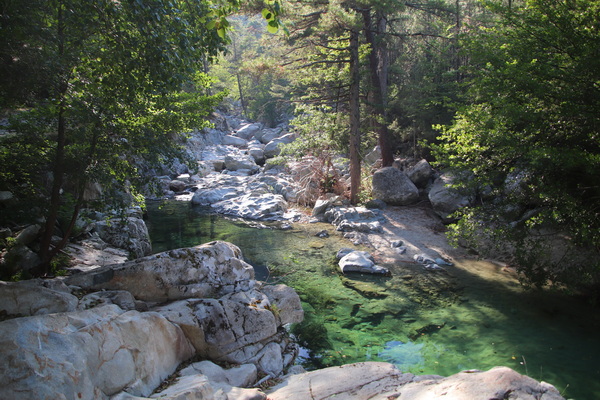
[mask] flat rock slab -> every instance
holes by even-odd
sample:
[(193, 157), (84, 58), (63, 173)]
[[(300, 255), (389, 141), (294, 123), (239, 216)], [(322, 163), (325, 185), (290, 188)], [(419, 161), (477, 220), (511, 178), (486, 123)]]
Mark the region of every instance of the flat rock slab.
[(393, 364), (377, 362), (366, 362), (333, 367), (290, 376), (267, 393), (270, 400), (300, 400), (311, 399), (315, 400), (334, 399), (338, 400), (355, 399), (386, 400), (390, 399), (407, 400), (443, 399), (450, 400), (483, 399), (542, 400), (555, 400), (564, 399), (552, 385), (522, 375), (507, 367), (496, 367), (486, 372), (478, 371), (465, 371), (445, 378), (431, 375), (417, 376), (399, 371)]

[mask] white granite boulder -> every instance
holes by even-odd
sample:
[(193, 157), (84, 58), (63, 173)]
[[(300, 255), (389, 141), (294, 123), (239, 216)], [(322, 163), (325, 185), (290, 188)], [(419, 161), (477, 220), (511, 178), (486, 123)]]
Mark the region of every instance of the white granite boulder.
[(167, 377), (174, 372), (177, 365), (193, 355), (194, 349), (178, 327), (156, 313), (125, 312), (115, 305), (111, 305), (90, 310), (13, 319), (0, 322), (0, 346), (5, 362), (0, 363), (0, 398), (13, 400), (26, 399), (107, 399), (125, 389), (131, 394), (138, 396), (148, 396)]
[(469, 399), (564, 400), (556, 388), (551, 385), (522, 375), (507, 367), (496, 367), (486, 372), (478, 371), (465, 371), (445, 378), (433, 375), (416, 376), (410, 373), (403, 373), (391, 364), (376, 362), (364, 362), (323, 369), (289, 376), (266, 393), (270, 400), (338, 399), (372, 399), (381, 400), (394, 399), (403, 400), (446, 399), (465, 400)]
[(384, 220), (378, 210), (374, 210), (363, 207), (330, 207), (324, 214), (324, 219), (336, 226), (336, 230), (344, 232), (354, 231), (371, 233), (373, 232), (378, 233), (382, 232), (383, 229), (381, 224)]
[(243, 139), (248, 140), (250, 139), (260, 132), (262, 125), (258, 123), (247, 123), (240, 126), (234, 134), (236, 136)]
[(102, 240), (116, 247), (127, 250), (136, 258), (151, 254), (152, 250), (148, 230), (143, 219), (131, 216), (124, 218), (116, 218), (105, 221), (98, 221), (94, 223), (94, 228)]
[(243, 169), (247, 169), (253, 172), (258, 171), (259, 167), (256, 163), (253, 158), (247, 155), (241, 155), (227, 155), (224, 160), (225, 164), (225, 168), (230, 171), (235, 171)]
[(244, 218), (256, 220), (278, 220), (283, 219), (283, 215), (287, 211), (288, 205), (285, 199), (282, 195), (269, 193), (255, 194), (250, 193), (238, 197), (225, 200), (212, 204), (214, 210), (222, 214), (238, 216)]
[(356, 272), (361, 273), (389, 275), (389, 269), (376, 265), (372, 255), (364, 251), (353, 251), (343, 256), (339, 261), (338, 264), (342, 273)]
[(410, 180), (406, 174), (397, 168), (393, 167), (386, 167), (378, 170), (373, 174), (372, 183), (373, 187), (372, 191), (373, 197), (382, 200), (386, 203), (392, 205), (409, 205), (415, 203), (419, 197), (419, 192), (414, 183)]
[(297, 348), (280, 328), (284, 322), (301, 322), (303, 314), (298, 295), (294, 293), (288, 293), (280, 299), (271, 301), (265, 294), (257, 290), (233, 293), (218, 299), (191, 299), (168, 304), (155, 310), (182, 328), (199, 355), (210, 360), (239, 364), (255, 364), (260, 372), (278, 376), (292, 363), (296, 355)]
[(254, 135), (256, 139), (258, 139), (261, 143), (266, 144), (278, 137), (280, 136), (283, 131), (281, 128), (268, 128), (258, 132)]
[(10, 282), (0, 281), (0, 313), (9, 316), (29, 316), (63, 312), (75, 311), (78, 304), (78, 298), (69, 293), (65, 285), (65, 290), (57, 290), (45, 287), (41, 284), (33, 284), (41, 281), (36, 280), (32, 281)]
[(222, 144), (225, 145), (239, 147), (245, 147), (247, 146), (247, 142), (244, 138), (230, 135), (227, 135), (223, 137)]
[(283, 144), (288, 144), (292, 142), (296, 139), (297, 135), (294, 133), (289, 133), (274, 139), (267, 143), (264, 149), (264, 154), (266, 158), (272, 158), (280, 154), (280, 146)]
[(101, 290), (128, 290), (136, 299), (148, 301), (162, 301), (195, 298), (220, 297), (238, 290), (250, 290), (255, 284), (253, 267), (242, 260), (239, 248), (227, 242), (216, 241), (190, 248), (172, 250), (124, 263), (99, 268), (88, 272), (77, 274), (66, 279), (67, 283), (86, 289)]

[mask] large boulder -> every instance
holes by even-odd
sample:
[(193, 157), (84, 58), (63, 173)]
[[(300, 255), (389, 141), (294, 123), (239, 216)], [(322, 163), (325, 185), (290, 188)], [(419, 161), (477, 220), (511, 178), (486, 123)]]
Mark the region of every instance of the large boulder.
[(184, 181), (177, 179), (169, 182), (169, 189), (175, 192), (183, 192), (186, 188), (187, 184)]
[(199, 298), (220, 297), (228, 293), (241, 290), (248, 290), (255, 286), (254, 268), (242, 260), (240, 248), (226, 242), (216, 241), (190, 248), (172, 250), (120, 264), (108, 266), (71, 276), (66, 280), (68, 284), (91, 290), (128, 290), (136, 299), (148, 301), (163, 301), (190, 298)]
[(210, 205), (224, 200), (231, 199), (235, 198), (241, 195), (241, 191), (239, 187), (223, 187), (221, 188), (217, 188), (201, 189), (196, 191), (193, 196), (191, 200), (192, 204), (203, 205)]
[(259, 167), (251, 156), (239, 154), (232, 155), (227, 155), (224, 160), (226, 169), (231, 171), (235, 171), (245, 169), (255, 172), (259, 169)]
[(270, 128), (268, 129), (263, 129), (263, 130), (256, 133), (255, 134), (255, 138), (261, 142), (261, 143), (266, 144), (278, 137), (279, 137), (282, 132), (282, 128)]
[(369, 233), (381, 233), (383, 229), (381, 224), (384, 220), (379, 211), (368, 209), (364, 207), (335, 207), (331, 208), (328, 208), (324, 215), (325, 220), (336, 226), (336, 230), (346, 232), (355, 231)]
[(279, 147), (283, 142), (281, 139), (277, 138), (267, 143), (264, 149), (264, 154), (265, 158), (272, 158), (277, 156), (280, 152), (281, 151)]
[(143, 219), (135, 217), (128, 217), (124, 218), (116, 218), (105, 221), (99, 221), (94, 224), (94, 228), (102, 240), (116, 247), (127, 250), (136, 258), (151, 254), (152, 250), (151, 244), (147, 227)]
[(416, 186), (408, 177), (405, 173), (394, 167), (387, 167), (377, 170), (373, 175), (372, 181), (373, 187), (372, 191), (374, 197), (379, 199), (390, 205), (409, 205), (415, 203), (419, 197), (419, 192)]
[(20, 271), (28, 271), (33, 269), (40, 265), (41, 261), (37, 253), (33, 252), (28, 246), (18, 243), (7, 251), (4, 257), (4, 266), (11, 274)]
[(223, 174), (213, 174), (203, 179), (191, 200), (193, 204), (212, 205), (214, 210), (219, 213), (253, 219), (268, 219), (277, 220), (284, 219), (287, 209), (287, 201), (294, 201), (297, 197), (296, 187), (293, 182), (280, 176), (259, 174), (248, 176), (235, 176)]
[(288, 205), (285, 199), (282, 195), (269, 193), (260, 193), (256, 194), (250, 193), (238, 197), (221, 201), (213, 204), (212, 206), (214, 210), (222, 214), (238, 216), (244, 218), (256, 220), (278, 220), (283, 219), (283, 215), (287, 210)]
[(271, 158), (279, 155), (280, 151), (280, 146), (283, 144), (288, 144), (292, 142), (296, 139), (297, 135), (294, 133), (290, 133), (274, 139), (267, 143), (264, 149), (264, 153), (266, 158)]
[(16, 400), (23, 399), (107, 399), (125, 389), (128, 393), (138, 396), (149, 396), (156, 387), (173, 372), (180, 363), (193, 355), (194, 349), (178, 327), (156, 313), (125, 312), (115, 305), (85, 311), (20, 318), (0, 322), (0, 345), (4, 362), (0, 364), (0, 398)]
[(365, 155), (364, 160), (365, 164), (369, 165), (373, 165), (374, 164), (380, 159), (381, 159), (381, 151), (380, 146), (376, 146), (375, 148)]
[(278, 321), (278, 325), (283, 325), (302, 322), (304, 318), (304, 312), (298, 295), (293, 288), (282, 284), (276, 285), (265, 285), (260, 289), (262, 293), (266, 295), (269, 301), (269, 306)]
[(78, 304), (78, 298), (70, 293), (66, 287), (62, 290), (57, 290), (53, 288), (44, 287), (42, 281), (38, 280), (31, 281), (11, 282), (4, 282), (0, 281), (0, 315), (9, 316), (29, 316), (63, 312), (75, 311)]
[(446, 378), (434, 375), (416, 376), (410, 373), (403, 373), (390, 363), (366, 362), (333, 367), (289, 376), (266, 393), (271, 400), (293, 400), (316, 399), (372, 399), (383, 400), (388, 399), (409, 400), (432, 399), (501, 399), (528, 400), (534, 399), (543, 400), (564, 400), (556, 388), (546, 383), (540, 383), (531, 378), (521, 375), (507, 367), (497, 367), (487, 372), (475, 371), (465, 371)]
[(234, 134), (238, 137), (243, 139), (248, 140), (255, 136), (258, 132), (259, 133), (262, 127), (261, 124), (257, 123), (250, 123), (246, 124), (243, 124)]
[[(194, 374), (192, 375), (184, 375), (178, 378), (168, 387), (162, 391), (152, 395), (152, 398), (163, 400), (266, 400), (266, 395), (257, 388), (251, 389), (246, 389), (238, 387), (234, 387), (224, 382), (214, 381), (205, 375), (201, 374)], [(110, 400), (147, 400), (142, 398), (126, 396), (119, 396)]]
[(230, 135), (227, 135), (223, 137), (222, 145), (226, 145), (238, 147), (245, 147), (247, 146), (247, 142), (244, 138)]
[(301, 322), (303, 314), (298, 295), (287, 293), (285, 301), (273, 299), (273, 302), (263, 293), (257, 290), (233, 293), (218, 299), (191, 299), (168, 304), (155, 310), (182, 328), (199, 355), (214, 361), (241, 364), (250, 363), (256, 365), (259, 371), (275, 377), (280, 375), (293, 361), (297, 353), (297, 348), (281, 330), (282, 322)]
[(248, 153), (254, 160), (257, 164), (264, 164), (265, 160), (264, 147), (266, 147), (262, 144), (258, 143), (253, 143), (248, 146)]
[(433, 175), (433, 169), (429, 163), (424, 159), (423, 159), (407, 170), (407, 175), (412, 182), (418, 187), (425, 187)]
[(473, 196), (464, 195), (451, 187), (454, 179), (453, 175), (449, 174), (443, 174), (434, 181), (428, 196), (434, 210), (440, 217), (448, 219), (449, 215), (461, 208), (468, 206), (473, 203)]

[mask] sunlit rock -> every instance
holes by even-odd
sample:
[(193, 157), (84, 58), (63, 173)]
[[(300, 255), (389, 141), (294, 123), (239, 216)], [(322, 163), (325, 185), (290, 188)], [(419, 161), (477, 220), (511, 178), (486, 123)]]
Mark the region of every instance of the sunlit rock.
[(378, 170), (373, 174), (372, 183), (373, 187), (372, 191), (374, 197), (379, 199), (390, 205), (409, 205), (415, 203), (419, 197), (419, 193), (417, 188), (414, 183), (410, 180), (406, 174), (397, 168), (391, 167), (386, 167)]
[(332, 208), (328, 208), (324, 215), (325, 220), (335, 225), (338, 231), (347, 232), (354, 231), (371, 233), (372, 232), (382, 232), (382, 228), (381, 224), (384, 220), (378, 210), (373, 210), (362, 207), (334, 207)]
[(354, 251), (347, 254), (339, 260), (338, 264), (342, 273), (357, 272), (361, 273), (380, 274), (386, 275), (389, 274), (389, 269), (376, 265), (374, 259), (368, 252), (362, 251)]
[(129, 251), (135, 257), (141, 257), (150, 254), (152, 250), (149, 236), (147, 228), (143, 219), (135, 217), (127, 217), (125, 218), (114, 218), (109, 220), (97, 221), (94, 225), (95, 230), (102, 240), (112, 245)]
[(193, 355), (193, 348), (178, 327), (156, 313), (125, 312), (114, 305), (78, 312), (54, 314), (8, 320), (0, 323), (0, 346), (4, 362), (0, 364), (0, 398), (16, 400), (21, 399), (106, 399), (126, 388), (132, 395), (149, 396), (157, 385), (174, 371), (178, 364)]
[(222, 145), (226, 145), (238, 147), (246, 147), (247, 145), (247, 141), (243, 138), (235, 136), (229, 135), (227, 135), (223, 137)]
[(551, 385), (522, 375), (507, 367), (496, 367), (486, 372), (478, 371), (466, 371), (447, 377), (432, 375), (417, 376), (410, 373), (403, 373), (392, 364), (376, 362), (366, 362), (333, 367), (289, 376), (266, 393), (271, 400), (303, 400), (308, 398), (321, 399), (331, 398), (348, 399), (392, 399), (408, 400), (431, 399), (495, 399), (508, 398), (518, 400), (538, 399), (543, 400), (564, 400), (556, 388)]
[(247, 123), (238, 128), (236, 132), (234, 132), (234, 135), (245, 140), (248, 140), (255, 136), (261, 129), (262, 125), (258, 123)]
[(172, 250), (120, 264), (103, 267), (84, 273), (77, 274), (67, 278), (68, 284), (75, 285), (85, 289), (102, 290), (126, 290), (132, 293), (136, 299), (148, 301), (161, 301), (194, 298), (219, 297), (238, 290), (248, 290), (255, 285), (253, 268), (242, 260), (240, 249), (229, 243), (217, 241), (190, 248)]
[(227, 155), (224, 159), (226, 169), (232, 171), (243, 169), (247, 169), (253, 171), (253, 172), (258, 171), (259, 168), (253, 158), (247, 155)]

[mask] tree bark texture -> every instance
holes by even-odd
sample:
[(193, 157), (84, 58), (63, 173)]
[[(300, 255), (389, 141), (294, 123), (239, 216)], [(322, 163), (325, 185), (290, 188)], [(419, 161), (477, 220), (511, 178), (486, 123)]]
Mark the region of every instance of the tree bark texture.
[(358, 195), (360, 187), (361, 168), (361, 164), (359, 152), (360, 144), (360, 110), (359, 87), (360, 80), (359, 57), (359, 32), (355, 30), (351, 31), (349, 50), (350, 54), (350, 72), (351, 78), (349, 107), (350, 105), (350, 144), (349, 148), (350, 156), (350, 175), (351, 179), (350, 192), (350, 199), (352, 204), (358, 203)]
[(363, 10), (362, 13), (366, 41), (371, 46), (371, 51), (369, 55), (369, 71), (372, 89), (372, 107), (374, 123), (378, 136), (378, 142), (381, 150), (383, 167), (390, 166), (393, 164), (393, 152), (387, 126), (387, 113), (388, 69), (389, 65), (387, 48), (383, 38), (387, 28), (387, 21), (386, 16), (380, 13), (375, 13), (375, 22), (370, 10)]

